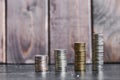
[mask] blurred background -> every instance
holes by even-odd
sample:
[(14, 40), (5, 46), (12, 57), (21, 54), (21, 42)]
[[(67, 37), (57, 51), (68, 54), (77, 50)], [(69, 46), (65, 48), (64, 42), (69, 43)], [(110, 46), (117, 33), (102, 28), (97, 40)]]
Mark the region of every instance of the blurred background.
[(118, 0), (0, 0), (0, 63), (15, 63), (13, 64), (19, 63), (17, 64), (26, 63), (24, 64), (34, 63), (34, 56), (37, 54), (43, 54), (41, 55), (47, 54), (49, 57), (49, 63), (53, 64), (54, 62), (54, 49), (65, 49), (67, 50), (67, 54), (68, 62), (70, 63), (74, 63), (74, 51), (73, 47), (75, 42), (84, 42), (86, 43), (87, 59), (86, 63), (91, 63), (92, 55), (91, 57), (92, 51), (92, 45), (91, 43), (93, 31), (95, 33), (103, 33), (104, 41), (105, 42), (104, 47), (105, 52), (104, 55), (104, 61), (107, 62), (113, 63), (120, 62), (120, 37), (119, 33), (120, 29), (120, 1)]

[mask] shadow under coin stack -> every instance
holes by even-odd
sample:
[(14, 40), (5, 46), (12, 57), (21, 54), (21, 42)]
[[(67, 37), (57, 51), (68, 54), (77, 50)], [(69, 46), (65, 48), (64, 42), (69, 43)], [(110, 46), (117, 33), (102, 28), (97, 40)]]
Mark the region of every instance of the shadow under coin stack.
[(66, 72), (67, 70), (67, 61), (66, 54), (66, 50), (62, 49), (56, 49), (58, 50), (54, 50), (55, 62), (55, 71), (62, 72)]
[(85, 45), (87, 44), (83, 43), (74, 43), (74, 47), (75, 55), (75, 63), (74, 67), (75, 71), (85, 71), (86, 69), (86, 46)]
[(93, 51), (92, 55), (93, 59), (92, 57), (92, 62), (93, 66), (92, 64), (92, 70), (95, 71), (99, 71), (103, 70), (104, 58), (103, 60), (104, 56), (104, 47), (103, 34), (94, 34), (93, 37)]
[(44, 72), (48, 70), (48, 61), (47, 57), (48, 59), (47, 55), (36, 55), (35, 58), (35, 71), (38, 72)]

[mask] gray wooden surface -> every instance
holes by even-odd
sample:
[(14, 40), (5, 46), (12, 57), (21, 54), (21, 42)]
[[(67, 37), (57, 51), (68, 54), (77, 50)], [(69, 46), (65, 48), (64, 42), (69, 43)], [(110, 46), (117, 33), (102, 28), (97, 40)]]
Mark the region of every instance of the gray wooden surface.
[(91, 70), (92, 65), (88, 64), (90, 65), (86, 65), (86, 71), (84, 72), (75, 72), (74, 69), (74, 65), (68, 65), (67, 70), (68, 68), (67, 72), (55, 72), (55, 66), (53, 65), (49, 65), (49, 71), (45, 72), (40, 72), (36, 73), (34, 70), (34, 65), (6, 65), (8, 66), (4, 65), (0, 65), (0, 79), (3, 80), (120, 80), (120, 73), (119, 68), (120, 70), (120, 64), (105, 64), (104, 66), (104, 70), (100, 72), (93, 71)]
[(47, 0), (7, 0), (7, 26), (8, 24), (7, 29), (7, 62), (10, 63), (30, 63), (34, 62), (34, 55), (39, 54), (47, 54), (47, 21)]
[(51, 43), (50, 41), (51, 46), (50, 44), (51, 50), (51, 63), (54, 63), (54, 50), (57, 49), (66, 49), (67, 51), (67, 55), (68, 61), (69, 63), (73, 63), (74, 61), (74, 51), (73, 47), (75, 42), (85, 42), (86, 44), (86, 48), (87, 54), (86, 59), (87, 57), (87, 62), (91, 61), (90, 51), (91, 47), (90, 42), (90, 28), (89, 24), (90, 16), (89, 17), (90, 13), (90, 4), (89, 0), (50, 0), (50, 34), (51, 32), (50, 37)]
[(120, 62), (120, 0), (93, 0), (93, 6), (94, 10), (93, 8), (94, 13), (93, 11), (94, 15), (93, 13), (94, 19), (94, 29), (95, 33), (103, 33), (104, 37), (105, 45), (104, 44), (105, 48), (105, 58), (104, 56), (105, 62)]
[(0, 63), (4, 63), (6, 59), (5, 58), (5, 0), (0, 0)]

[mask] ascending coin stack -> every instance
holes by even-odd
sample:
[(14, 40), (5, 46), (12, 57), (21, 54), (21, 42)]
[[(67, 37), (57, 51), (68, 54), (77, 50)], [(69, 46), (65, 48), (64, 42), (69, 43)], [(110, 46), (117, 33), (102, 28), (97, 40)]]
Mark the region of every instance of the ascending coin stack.
[(62, 49), (57, 49), (55, 50), (54, 51), (55, 66), (55, 71), (62, 72), (68, 71), (67, 70), (67, 61), (66, 54), (66, 50)]
[(48, 58), (47, 60), (48, 56), (46, 55), (36, 55), (35, 58), (35, 71), (38, 72), (44, 72), (48, 70)]
[(93, 51), (92, 55), (93, 59), (92, 57), (92, 62), (93, 66), (92, 64), (92, 70), (95, 71), (101, 71), (103, 69), (104, 59), (103, 60), (104, 56), (104, 47), (103, 34), (94, 34), (93, 37)]
[(74, 43), (74, 47), (75, 55), (75, 63), (74, 67), (75, 71), (85, 71), (86, 69), (86, 48), (85, 43)]

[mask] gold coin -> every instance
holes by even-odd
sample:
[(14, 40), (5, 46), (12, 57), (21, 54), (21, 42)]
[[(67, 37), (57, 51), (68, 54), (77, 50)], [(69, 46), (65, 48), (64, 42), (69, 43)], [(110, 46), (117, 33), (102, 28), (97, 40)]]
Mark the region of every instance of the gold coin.
[(75, 64), (83, 64), (83, 61), (85, 65), (86, 64), (86, 60), (75, 60)]
[(83, 42), (78, 42), (74, 43), (74, 46), (85, 46), (85, 43)]
[(85, 71), (86, 69), (86, 67), (84, 66), (82, 67), (75, 67), (74, 70), (77, 71)]
[(77, 59), (75, 56), (75, 62), (78, 61), (86, 61), (86, 58), (84, 57), (80, 57), (82, 58), (77, 57)]
[(86, 54), (86, 51), (75, 51), (75, 54)]

